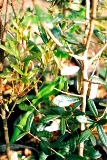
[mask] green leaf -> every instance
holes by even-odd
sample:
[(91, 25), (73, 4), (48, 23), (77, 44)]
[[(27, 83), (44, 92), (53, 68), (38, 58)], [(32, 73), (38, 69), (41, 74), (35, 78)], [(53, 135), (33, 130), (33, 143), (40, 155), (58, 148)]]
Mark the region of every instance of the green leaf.
[(52, 154), (52, 152), (48, 147), (50, 144), (46, 141), (41, 141), (40, 144), (40, 146), (42, 150), (45, 154), (50, 155)]
[(27, 119), (26, 124), (23, 129), (28, 132), (29, 132), (34, 118), (34, 113), (33, 113), (29, 114), (29, 115)]
[(76, 155), (72, 154), (68, 155), (70, 156), (67, 156), (67, 160), (86, 160), (86, 158)]
[(42, 121), (42, 123), (40, 122), (37, 127), (37, 131), (43, 131), (46, 125), (46, 123), (45, 125)]
[(10, 65), (15, 71), (21, 75), (23, 75), (24, 74), (16, 64), (15, 66), (12, 62)]
[(22, 61), (24, 62), (32, 60), (32, 61), (37, 59), (37, 60), (41, 61), (41, 52), (40, 54), (36, 53), (35, 55), (35, 52), (31, 52), (31, 51), (29, 52), (33, 54), (34, 55), (29, 55)]
[(69, 44), (78, 45), (79, 45), (79, 42), (74, 40), (70, 40), (70, 39), (65, 38), (63, 39), (69, 43)]
[(103, 125), (107, 124), (107, 119), (101, 118), (103, 119), (98, 120), (97, 123), (98, 124)]
[(77, 108), (82, 104), (82, 101), (80, 100), (77, 102), (76, 102), (72, 108), (72, 112), (73, 111)]
[(64, 112), (64, 108), (58, 107), (59, 106), (55, 106), (51, 107), (52, 114), (53, 113), (54, 113), (58, 115), (60, 115)]
[(52, 15), (44, 12), (42, 8), (41, 8), (37, 5), (35, 5), (35, 7), (36, 13), (40, 20), (40, 21), (48, 23), (51, 23), (52, 19)]
[(40, 50), (37, 46), (33, 41), (29, 40), (28, 43), (28, 47), (32, 47), (33, 48), (29, 51), (32, 53), (37, 53), (41, 55), (42, 55)]
[(15, 44), (12, 40), (8, 39), (8, 48), (11, 49), (11, 55), (14, 55), (18, 60), (20, 56), (20, 53), (17, 47), (16, 42)]
[(39, 103), (39, 101), (41, 98), (45, 98), (48, 97), (53, 94), (54, 88), (59, 84), (60, 78), (59, 77), (54, 81), (53, 81), (49, 84), (45, 86), (43, 86), (45, 87), (41, 89), (36, 96), (35, 99), (32, 100), (33, 104)]
[(99, 84), (104, 84), (105, 86), (106, 82), (104, 80), (96, 76), (91, 76), (91, 80), (94, 82), (101, 83)]
[[(31, 111), (27, 111), (27, 112), (23, 114), (21, 119), (18, 123), (17, 125), (24, 127), (25, 126), (29, 115), (35, 111), (33, 110), (29, 110)], [(20, 135), (21, 131), (19, 128), (15, 127), (13, 134), (10, 141), (10, 144), (13, 144), (16, 140), (19, 135)]]
[(75, 150), (77, 146), (76, 139), (75, 138), (71, 138), (69, 141), (69, 144), (71, 153), (73, 153)]
[(69, 96), (62, 94), (57, 96), (53, 99), (53, 103), (58, 106), (61, 107), (66, 107), (70, 105), (71, 104), (78, 102), (80, 99), (80, 98), (72, 96)]
[(106, 40), (104, 35), (102, 34), (101, 33), (98, 29), (94, 29), (94, 31), (93, 31), (96, 36), (100, 41), (100, 42), (105, 43), (105, 39)]
[(84, 130), (80, 136), (79, 140), (79, 144), (80, 143), (85, 141), (88, 140), (89, 136), (90, 138), (91, 132), (90, 130), (85, 130), (85, 132)]
[(10, 27), (11, 32), (12, 32), (16, 34), (16, 38), (17, 42), (20, 42), (20, 36), (19, 29), (18, 31), (16, 27), (16, 29), (12, 27)]
[(66, 32), (65, 35), (63, 35), (65, 41), (66, 41), (71, 44), (75, 45), (79, 45), (81, 43), (76, 39), (76, 35), (74, 34), (72, 34), (68, 32)]
[(37, 128), (34, 122), (32, 122), (31, 128), (30, 132), (35, 136), (36, 136), (37, 130)]
[(59, 25), (59, 23), (63, 18), (63, 14), (60, 14), (56, 15), (52, 20), (53, 25), (54, 24), (58, 23)]
[(21, 98), (17, 101), (17, 104), (19, 104), (26, 100), (27, 96), (25, 96)]
[(54, 120), (55, 119), (59, 118), (61, 116), (59, 115), (47, 115), (47, 116), (42, 118), (40, 121), (43, 123), (47, 123)]
[(18, 141), (19, 140), (27, 134), (27, 132), (25, 132), (20, 134), (16, 137), (15, 141)]
[(60, 126), (60, 130), (62, 134), (65, 134), (66, 128), (66, 119), (62, 118), (61, 117)]
[(27, 111), (33, 110), (33, 107), (24, 103), (22, 103), (18, 105), (18, 107), (20, 110)]
[(97, 109), (93, 100), (88, 98), (87, 102), (88, 106), (89, 109), (93, 116), (98, 117), (98, 113)]
[(41, 24), (41, 23), (38, 22), (38, 27), (40, 34), (40, 36), (45, 44), (49, 42), (46, 31), (45, 30)]
[(53, 27), (51, 30), (51, 31), (55, 38), (59, 39), (61, 36), (61, 32), (59, 28), (57, 27)]
[(90, 138), (91, 142), (93, 145), (94, 147), (96, 144), (96, 140), (93, 134), (91, 134), (89, 138)]
[(20, 29), (18, 24), (15, 19), (11, 21), (13, 22), (12, 23), (14, 27), (18, 30)]
[(24, 131), (23, 126), (15, 124), (15, 128), (16, 127), (21, 131), (23, 132)]
[(66, 143), (67, 142), (61, 141), (62, 142), (57, 141), (52, 143), (51, 142), (51, 146), (52, 148), (63, 149), (65, 147)]
[(32, 18), (33, 18), (30, 14), (30, 12), (28, 15), (28, 12), (26, 16), (23, 16), (23, 19), (20, 24), (21, 27), (27, 29), (31, 24)]
[(13, 42), (15, 43), (13, 44), (17, 44), (17, 42), (16, 38), (11, 35), (12, 34), (7, 33), (7, 39), (9, 39)]
[(68, 58), (69, 56), (67, 52), (66, 52), (64, 48), (58, 48), (57, 51), (56, 49), (54, 53), (56, 57), (63, 58)]
[(43, 130), (44, 131), (40, 131), (36, 133), (37, 138), (38, 137), (42, 137), (51, 138), (53, 136), (50, 132)]
[(99, 151), (96, 151), (94, 148), (94, 147), (89, 146), (85, 146), (84, 151), (84, 156), (92, 159), (99, 159), (101, 157), (101, 153), (100, 155)]
[(84, 52), (86, 49), (87, 48), (82, 48), (78, 49), (75, 53), (77, 55)]
[(28, 78), (26, 77), (28, 76), (22, 76), (22, 78), (21, 79), (24, 84), (29, 84), (30, 82)]
[(37, 73), (38, 72), (38, 68), (34, 68), (30, 71), (29, 72), (27, 75), (27, 78), (30, 79), (34, 77)]
[(107, 135), (106, 135), (104, 130), (102, 126), (102, 125), (97, 124), (97, 128), (99, 137), (103, 145), (107, 146)]
[(30, 59), (29, 61), (25, 61), (24, 63), (23, 70), (24, 75), (26, 75), (28, 71), (29, 67), (29, 65)]
[(107, 107), (107, 104), (100, 102), (99, 105), (104, 106), (102, 107)]
[(44, 153), (44, 152), (40, 152), (39, 155), (39, 160), (47, 160), (45, 159), (49, 156)]
[(2, 49), (6, 52), (10, 54), (16, 56), (14, 57), (18, 58), (16, 54), (17, 53), (12, 52), (12, 50), (3, 45), (0, 44), (0, 48)]
[(103, 78), (105, 79), (106, 75), (106, 70), (103, 68), (99, 68), (98, 71), (98, 75), (99, 75)]

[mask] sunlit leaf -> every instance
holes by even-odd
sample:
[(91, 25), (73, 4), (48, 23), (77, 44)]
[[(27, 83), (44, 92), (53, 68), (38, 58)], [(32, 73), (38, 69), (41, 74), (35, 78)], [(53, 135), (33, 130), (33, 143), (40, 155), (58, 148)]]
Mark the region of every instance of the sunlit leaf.
[(18, 73), (21, 75), (23, 75), (23, 73), (18, 66), (13, 64), (12, 62), (10, 65), (16, 72), (17, 70), (17, 74)]
[(79, 71), (80, 67), (78, 66), (69, 66), (65, 65), (61, 70), (61, 75), (66, 75), (66, 76), (70, 75), (74, 75)]
[(87, 123), (92, 124), (94, 121), (88, 118), (83, 115), (80, 115), (76, 117), (77, 121), (81, 123)]
[(69, 96), (62, 94), (57, 96), (53, 99), (53, 103), (60, 107), (65, 107), (70, 105), (71, 104), (78, 102), (80, 99), (80, 98), (72, 96)]

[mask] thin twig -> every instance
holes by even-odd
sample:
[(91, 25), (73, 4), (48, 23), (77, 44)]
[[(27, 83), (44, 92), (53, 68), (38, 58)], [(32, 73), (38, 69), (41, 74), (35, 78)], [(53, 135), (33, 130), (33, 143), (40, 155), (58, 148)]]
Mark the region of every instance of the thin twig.
[(17, 14), (14, 8), (13, 0), (11, 0), (10, 3), (15, 17), (17, 20)]
[(82, 97), (82, 95), (80, 95), (72, 93), (65, 92), (60, 90), (56, 88), (53, 88), (56, 90), (64, 94), (77, 97)]
[(94, 69), (90, 77), (94, 76), (94, 75), (99, 63), (99, 57), (98, 57), (94, 67)]
[(54, 37), (54, 36), (48, 27), (42, 22), (41, 23), (42, 25), (44, 29), (45, 29), (48, 34), (52, 39), (59, 47), (63, 47), (63, 44), (59, 42), (59, 40)]
[[(11, 160), (10, 150), (9, 139), (8, 127), (6, 114), (6, 110), (3, 104), (2, 103), (1, 110), (2, 117), (4, 132), (4, 134), (6, 146), (6, 152), (8, 159), (9, 160)], [(9, 18), (8, 17), (9, 13), (8, 12), (9, 0), (7, 0), (6, 4), (5, 19), (4, 24), (4, 28), (1, 40), (1, 44), (5, 44), (6, 40), (7, 28), (8, 20)], [(5, 51), (1, 50), (2, 57), (2, 61), (1, 62), (3, 66), (4, 60), (4, 52)]]
[(52, 148), (48, 146), (49, 149), (53, 151), (56, 155), (58, 155), (64, 159), (66, 158), (61, 154), (57, 152)]
[(26, 99), (35, 110), (39, 113), (41, 112), (38, 110), (37, 109), (29, 100), (26, 96)]
[(70, 56), (76, 59), (83, 61), (84, 60), (83, 56), (73, 55), (75, 54), (69, 54)]
[(16, 99), (11, 109), (11, 110), (8, 115), (7, 118), (7, 120), (10, 116), (15, 107), (18, 100), (18, 98), (16, 98)]
[(27, 133), (36, 139), (40, 142), (42, 141), (38, 138), (38, 137), (33, 135), (33, 134), (29, 132)]

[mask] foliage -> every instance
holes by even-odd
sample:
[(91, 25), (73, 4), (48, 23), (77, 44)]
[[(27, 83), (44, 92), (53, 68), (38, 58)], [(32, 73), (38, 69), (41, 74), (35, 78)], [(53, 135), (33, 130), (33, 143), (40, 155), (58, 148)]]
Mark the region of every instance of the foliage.
[[(85, 61), (83, 56), (87, 50), (87, 45), (83, 42), (86, 38), (88, 42), (88, 37), (84, 31), (83, 27), (86, 23), (86, 17), (87, 8), (80, 4), (83, 2), (80, 0), (71, 2), (66, 0), (65, 1), (59, 0), (60, 1), (53, 0), (52, 3), (46, 14), (39, 6), (35, 5), (32, 11), (28, 9), (25, 16), (18, 14), (17, 17), (13, 16), (9, 22), (9, 32), (7, 32), (6, 40), (5, 44), (0, 44), (0, 48), (5, 51), (5, 58), (9, 65), (4, 67), (3, 73), (0, 73), (0, 78), (3, 79), (5, 88), (9, 85), (9, 90), (4, 90), (3, 94), (4, 94), (3, 104), (6, 110), (10, 115), (13, 110), (10, 105), (14, 105), (24, 112), (20, 121), (15, 125), (15, 129), (10, 141), (11, 144), (17, 141), (27, 134), (29, 134), (39, 140), (40, 150), (39, 159), (44, 160), (48, 157), (55, 156), (56, 160), (66, 159), (71, 160), (71, 159), (76, 160), (84, 160), (88, 158), (96, 159), (101, 157), (101, 153), (93, 148), (97, 142), (93, 132), (96, 130), (99, 136), (102, 145), (107, 146), (107, 137), (103, 128), (107, 121), (106, 111), (100, 116), (98, 109), (93, 99), (87, 94), (91, 90), (90, 86), (84, 96), (84, 84), (89, 82), (99, 84), (106, 84), (106, 79), (99, 77), (93, 80), (93, 78), (96, 68), (95, 66), (91, 77), (88, 71), (88, 67), (93, 63), (97, 63), (95, 59), (102, 58), (101, 53), (105, 54), (106, 50), (102, 50), (98, 56), (93, 59), (93, 56), (87, 54), (87, 63), (88, 61), (86, 72), (89, 78), (85, 79), (83, 73), (85, 69), (84, 67)], [(68, 89), (69, 87), (69, 77), (65, 75), (61, 75), (61, 71), (65, 66), (64, 61), (71, 60), (74, 58), (79, 65), (79, 71), (77, 71), (76, 93), (70, 93)], [(96, 23), (92, 33), (97, 39), (97, 44), (102, 49), (106, 44), (106, 30), (101, 28), (100, 23)], [(50, 141), (53, 136), (53, 131), (58, 131), (58, 137), (56, 141)], [(35, 116), (40, 116), (39, 123), (36, 125), (33, 120)], [(94, 41), (90, 41), (89, 49), (95, 50)], [(80, 144), (84, 144), (83, 150), (85, 151), (83, 155), (77, 153), (81, 150)], [(85, 97), (88, 110), (82, 108)], [(99, 13), (96, 19), (100, 20), (103, 26), (103, 21), (100, 16), (103, 16)], [(80, 126), (85, 126), (82, 131)], [(33, 31), (33, 27), (38, 28)], [(104, 72), (105, 77), (106, 72)], [(71, 77), (75, 75), (70, 75)]]

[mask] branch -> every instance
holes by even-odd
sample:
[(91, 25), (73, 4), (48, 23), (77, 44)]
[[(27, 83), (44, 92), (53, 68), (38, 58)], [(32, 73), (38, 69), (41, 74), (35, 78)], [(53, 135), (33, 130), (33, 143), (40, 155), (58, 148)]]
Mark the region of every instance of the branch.
[(92, 10), (90, 23), (90, 27), (89, 32), (86, 43), (86, 47), (88, 50), (89, 46), (93, 32), (95, 19), (96, 19), (96, 14), (97, 4), (97, 0), (92, 0)]
[[(85, 34), (87, 38), (85, 39), (84, 40), (84, 45), (86, 49), (85, 53), (84, 51), (83, 59), (84, 57), (83, 64), (83, 79), (88, 80), (88, 63), (87, 56), (90, 43), (93, 32), (94, 26), (94, 21), (96, 16), (96, 12), (97, 0), (92, 0), (92, 5), (91, 20), (90, 17), (90, 0), (86, 0), (86, 23)], [(83, 97), (81, 108), (81, 111), (84, 112), (85, 112), (86, 108), (86, 97), (88, 89), (88, 83), (90, 82), (84, 81), (83, 82), (83, 87), (82, 85), (83, 91), (82, 93)], [(81, 144), (80, 142), (79, 149), (79, 155), (82, 156), (84, 155), (84, 142), (82, 142)], [(85, 129), (85, 124), (83, 123), (81, 123), (81, 127), (80, 128), (82, 133)], [(89, 20), (90, 18), (90, 22)]]
[(78, 60), (83, 61), (85, 59), (83, 58), (85, 57), (72, 54), (69, 54), (70, 56)]

